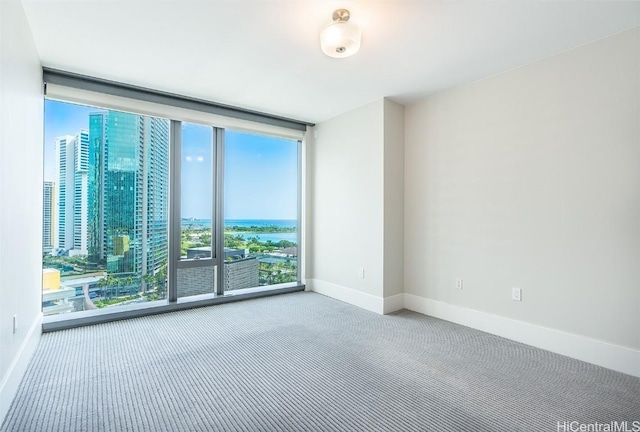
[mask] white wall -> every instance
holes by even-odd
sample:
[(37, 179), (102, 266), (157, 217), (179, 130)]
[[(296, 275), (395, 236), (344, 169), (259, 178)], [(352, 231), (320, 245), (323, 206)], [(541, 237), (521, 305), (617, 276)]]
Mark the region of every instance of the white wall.
[[(384, 297), (388, 298), (403, 294), (404, 276), (404, 143), (404, 107), (385, 99), (384, 104), (384, 216), (383, 224), (384, 238), (383, 252), (384, 256)], [(391, 307), (393, 311), (402, 307)]]
[[(403, 182), (402, 178), (403, 156), (403, 107), (383, 99), (374, 102), (324, 122), (315, 127), (315, 138), (307, 142), (308, 207), (307, 240), (307, 285), (310, 289), (368, 309), (380, 313), (386, 313), (403, 307), (402, 284), (403, 271), (402, 262)], [(364, 279), (359, 276), (359, 268), (364, 268)]]
[[(636, 28), (558, 55), (425, 100), (405, 108), (405, 299), (426, 299), (465, 308), (536, 325), (622, 347), (639, 359), (640, 339), (640, 30)], [(511, 287), (522, 288), (522, 302), (511, 301)], [(456, 276), (465, 279), (462, 291), (455, 288)]]
[[(43, 180), (42, 171), (42, 137), (43, 109), (41, 67), (21, 3), (16, 0), (2, 0), (0, 4), (0, 276), (0, 424), (7, 411), (40, 335), (41, 309), (42, 205)], [(15, 314), (18, 319), (17, 333), (13, 333), (12, 319)]]
[[(307, 271), (307, 285), (311, 289), (349, 301), (346, 295), (371, 303), (368, 308), (373, 310), (378, 307), (383, 296), (383, 116), (384, 101), (381, 99), (372, 103), (317, 125), (315, 129), (315, 138), (308, 147), (307, 158), (310, 206), (307, 253), (309, 264)], [(359, 268), (364, 268), (365, 278), (359, 278)]]

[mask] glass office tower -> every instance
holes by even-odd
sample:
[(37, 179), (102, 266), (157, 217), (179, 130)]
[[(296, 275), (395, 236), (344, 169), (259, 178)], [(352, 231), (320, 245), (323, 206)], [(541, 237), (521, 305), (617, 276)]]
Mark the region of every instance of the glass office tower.
[(89, 124), (89, 212), (89, 261), (98, 267), (106, 269), (108, 274), (121, 277), (129, 276), (134, 278), (130, 289), (139, 288), (144, 274), (153, 274), (166, 265), (168, 245), (167, 221), (168, 217), (168, 170), (169, 148), (169, 121), (161, 119), (114, 111), (90, 113)]

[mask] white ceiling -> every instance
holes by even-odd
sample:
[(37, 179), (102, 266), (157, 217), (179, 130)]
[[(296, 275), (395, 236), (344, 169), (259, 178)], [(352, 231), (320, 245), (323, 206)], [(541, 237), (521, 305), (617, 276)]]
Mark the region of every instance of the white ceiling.
[[(22, 0), (43, 65), (50, 67), (243, 107), (313, 122), (320, 122), (382, 97), (387, 97), (404, 104), (528, 63), (636, 26), (640, 26), (640, 1), (403, 1), (314, 1), (302, 0), (282, 1), (256, 0), (90, 1)], [(319, 31), (330, 19), (333, 10), (340, 7), (351, 9), (352, 21), (362, 26), (363, 34), (361, 51), (348, 59), (333, 59), (324, 55), (319, 48)]]

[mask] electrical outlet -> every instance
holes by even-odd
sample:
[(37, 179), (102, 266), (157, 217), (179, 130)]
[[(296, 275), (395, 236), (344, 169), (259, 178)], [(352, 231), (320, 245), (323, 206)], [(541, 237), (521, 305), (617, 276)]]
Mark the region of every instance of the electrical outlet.
[(365, 276), (365, 272), (364, 268), (359, 268), (358, 273), (359, 278), (364, 278)]
[(17, 325), (17, 315), (14, 314), (13, 317), (13, 334), (16, 334), (18, 328)]
[(463, 279), (461, 278), (457, 278), (456, 281), (456, 288), (460, 290), (464, 289), (463, 288)]
[(512, 290), (512, 300), (517, 301), (521, 301), (522, 299), (522, 292), (520, 288), (513, 287)]

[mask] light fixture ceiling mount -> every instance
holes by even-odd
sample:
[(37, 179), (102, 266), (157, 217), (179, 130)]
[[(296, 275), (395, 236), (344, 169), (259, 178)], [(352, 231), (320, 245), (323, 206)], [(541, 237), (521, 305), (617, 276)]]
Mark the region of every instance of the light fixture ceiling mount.
[(334, 22), (343, 21), (345, 22), (350, 20), (350, 14), (349, 10), (345, 9), (338, 9), (333, 12), (332, 18)]
[(354, 24), (349, 22), (350, 16), (349, 10), (345, 9), (338, 9), (334, 11), (332, 16), (333, 22), (325, 26), (322, 30), (320, 35), (321, 49), (328, 56), (336, 58), (342, 58), (350, 56), (354, 54), (359, 50), (361, 42), (361, 30)]

